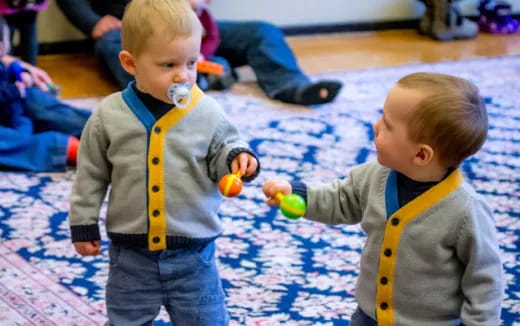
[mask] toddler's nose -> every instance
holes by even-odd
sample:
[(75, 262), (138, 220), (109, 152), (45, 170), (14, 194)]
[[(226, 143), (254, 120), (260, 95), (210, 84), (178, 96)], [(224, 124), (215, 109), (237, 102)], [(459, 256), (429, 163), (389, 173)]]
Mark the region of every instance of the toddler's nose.
[(179, 69), (175, 75), (172, 81), (174, 83), (183, 84), (187, 82), (188, 82), (188, 74), (186, 70), (184, 69)]

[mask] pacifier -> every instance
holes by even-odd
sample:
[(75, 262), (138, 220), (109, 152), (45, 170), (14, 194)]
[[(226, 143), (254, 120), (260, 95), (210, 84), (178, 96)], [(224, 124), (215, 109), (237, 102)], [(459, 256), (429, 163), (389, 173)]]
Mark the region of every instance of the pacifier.
[[(167, 92), (167, 97), (172, 100), (175, 106), (181, 109), (188, 107), (191, 101), (191, 87), (193, 86), (188, 82), (183, 84), (174, 83), (168, 87)], [(184, 104), (180, 102), (184, 100)]]

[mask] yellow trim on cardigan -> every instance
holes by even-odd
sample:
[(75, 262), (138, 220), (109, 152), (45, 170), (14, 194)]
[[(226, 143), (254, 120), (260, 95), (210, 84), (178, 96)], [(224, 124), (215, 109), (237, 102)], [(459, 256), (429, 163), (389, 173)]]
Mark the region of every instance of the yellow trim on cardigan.
[(164, 188), (164, 156), (163, 152), (167, 134), (170, 129), (195, 107), (202, 97), (204, 93), (195, 84), (191, 91), (192, 100), (189, 106), (184, 109), (172, 109), (159, 119), (152, 127), (149, 141), (148, 164), (148, 219), (149, 223), (148, 240), (148, 246), (150, 250), (157, 250), (166, 249), (167, 221)]
[[(459, 170), (455, 170), (448, 177), (413, 200), (395, 212), (388, 219), (386, 225), (385, 232), (380, 254), (379, 270), (377, 278), (376, 301), (376, 314), (378, 325), (383, 326), (393, 326), (395, 323), (394, 317), (393, 296), (393, 286), (395, 267), (400, 238), (407, 224), (416, 217), (447, 196), (461, 185), (463, 180), (462, 176)], [(398, 218), (399, 222), (396, 226), (392, 222), (393, 218)], [(386, 277), (386, 284), (382, 284), (381, 279)], [(390, 253), (389, 258), (384, 252)], [(382, 309), (381, 304), (387, 307)], [(391, 249), (391, 252), (386, 251)]]

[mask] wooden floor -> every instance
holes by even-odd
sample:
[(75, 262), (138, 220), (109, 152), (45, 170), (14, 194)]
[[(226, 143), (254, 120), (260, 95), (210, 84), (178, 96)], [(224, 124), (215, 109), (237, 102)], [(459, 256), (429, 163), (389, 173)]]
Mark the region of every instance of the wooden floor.
[[(475, 40), (446, 42), (438, 42), (419, 35), (413, 30), (396, 30), (392, 31), (332, 34), (312, 36), (289, 37), (288, 42), (294, 51), (303, 70), (309, 74), (390, 66), (417, 63), (429, 63), (443, 61), (451, 61), (481, 57), (501, 56), (515, 54), (520, 54), (520, 34), (506, 36), (502, 35), (480, 34)], [(103, 96), (117, 90), (116, 85), (97, 60), (88, 54), (77, 54), (73, 55), (48, 55), (39, 57), (39, 65), (48, 72), (57, 84), (61, 86), (63, 98), (98, 96)]]

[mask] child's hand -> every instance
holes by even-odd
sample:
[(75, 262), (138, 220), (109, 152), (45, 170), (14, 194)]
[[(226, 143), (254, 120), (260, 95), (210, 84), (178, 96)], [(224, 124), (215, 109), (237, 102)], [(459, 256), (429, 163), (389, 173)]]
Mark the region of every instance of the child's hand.
[(272, 206), (280, 206), (280, 201), (276, 197), (276, 193), (281, 193), (284, 195), (288, 195), (292, 193), (292, 189), (291, 185), (288, 181), (282, 180), (269, 180), (264, 183), (263, 189), (264, 195), (268, 198), (267, 205)]
[(24, 62), (23, 61), (22, 66), (27, 72), (22, 73), (22, 80), (26, 87), (30, 87), (35, 86), (44, 91), (49, 91), (48, 85), (53, 84), (52, 80), (44, 70)]
[(25, 98), (26, 93), (26, 89), (25, 84), (21, 81), (16, 81), (15, 84), (20, 94), (21, 99), (22, 98)]
[(100, 242), (98, 241), (90, 241), (88, 242), (74, 242), (74, 246), (77, 252), (82, 256), (95, 256), (100, 254)]
[(250, 176), (256, 173), (258, 167), (258, 163), (255, 157), (250, 154), (246, 152), (242, 152), (232, 161), (231, 168), (232, 173), (237, 173), (235, 172), (240, 171), (243, 176)]

